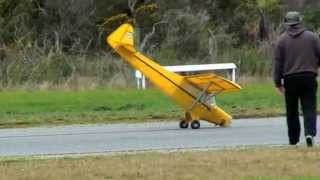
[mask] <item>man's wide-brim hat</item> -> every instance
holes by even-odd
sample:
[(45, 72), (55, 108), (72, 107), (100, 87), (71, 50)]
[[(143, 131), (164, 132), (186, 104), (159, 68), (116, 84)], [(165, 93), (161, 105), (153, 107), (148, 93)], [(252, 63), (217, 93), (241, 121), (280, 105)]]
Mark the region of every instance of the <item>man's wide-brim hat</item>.
[(302, 15), (299, 12), (295, 11), (291, 11), (290, 13), (289, 11), (285, 17), (285, 24), (290, 26), (299, 24), (301, 23), (303, 18), (302, 19)]

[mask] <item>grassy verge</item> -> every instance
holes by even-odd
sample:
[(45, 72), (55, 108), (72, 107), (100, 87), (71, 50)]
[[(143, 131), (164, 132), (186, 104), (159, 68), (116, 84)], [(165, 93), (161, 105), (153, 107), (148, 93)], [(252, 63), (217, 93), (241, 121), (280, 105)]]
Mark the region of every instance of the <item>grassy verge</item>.
[(71, 179), (86, 180), (84, 179), (96, 180), (115, 179), (119, 180), (150, 179), (154, 180), (171, 179), (177, 180), (182, 179), (198, 180), (215, 179), (265, 180), (314, 180), (319, 179), (320, 175), (319, 167), (320, 157), (320, 153), (319, 148), (306, 149), (302, 148), (290, 148), (286, 149), (268, 148), (255, 148), (257, 149), (237, 150), (228, 150), (201, 152), (173, 153), (168, 154), (154, 153), (150, 153), (134, 155), (110, 156), (89, 157), (56, 159), (38, 160), (0, 160), (0, 179), (8, 179), (13, 180), (17, 179), (34, 180), (47, 179), (45, 180), (55, 179), (64, 180)]
[(150, 119), (164, 119), (176, 117), (180, 114), (179, 108), (160, 92), (156, 90), (148, 90), (144, 91), (132, 90), (93, 90), (89, 91), (37, 91), (33, 92), (27, 91), (13, 91), (0, 93), (0, 126), (4, 127), (19, 126), (49, 125), (72, 124), (97, 123), (130, 122), (137, 122)]
[[(151, 89), (142, 91), (133, 89), (129, 90), (113, 90), (97, 89), (99, 90), (77, 91), (23, 91), (19, 90), (5, 91), (0, 92), (0, 127), (19, 127), (45, 125), (56, 125), (75, 124), (98, 123), (134, 122), (156, 121), (170, 119), (179, 119), (183, 114), (182, 110), (178, 107), (158, 90)], [(249, 85), (244, 85), (243, 90), (235, 93), (223, 94), (217, 97), (218, 105), (237, 118), (248, 117), (260, 117), (284, 115), (283, 100), (281, 96), (276, 95), (270, 83), (257, 83)]]

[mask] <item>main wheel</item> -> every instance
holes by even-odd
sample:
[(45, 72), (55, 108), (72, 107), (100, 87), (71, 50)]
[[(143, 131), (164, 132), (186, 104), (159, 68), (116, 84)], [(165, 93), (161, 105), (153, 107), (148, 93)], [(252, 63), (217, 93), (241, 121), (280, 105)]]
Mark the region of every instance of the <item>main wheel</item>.
[(183, 129), (184, 129), (188, 128), (189, 124), (187, 121), (183, 120), (181, 122), (180, 120), (179, 127)]
[(191, 128), (194, 129), (199, 129), (200, 127), (200, 122), (197, 120), (195, 120), (191, 122)]

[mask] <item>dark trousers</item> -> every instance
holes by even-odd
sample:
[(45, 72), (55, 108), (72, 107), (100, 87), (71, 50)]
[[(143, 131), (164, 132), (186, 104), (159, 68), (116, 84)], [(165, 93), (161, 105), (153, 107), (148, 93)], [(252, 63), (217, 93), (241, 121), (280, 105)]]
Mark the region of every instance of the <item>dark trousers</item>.
[(286, 107), (287, 115), (287, 119), (289, 142), (291, 144), (295, 144), (299, 142), (301, 128), (299, 118), (299, 100), (300, 100), (304, 121), (304, 125), (305, 135), (316, 136), (317, 110), (316, 104), (316, 100), (317, 84), (316, 75), (312, 73), (302, 73), (298, 74), (290, 75), (284, 78), (285, 96)]

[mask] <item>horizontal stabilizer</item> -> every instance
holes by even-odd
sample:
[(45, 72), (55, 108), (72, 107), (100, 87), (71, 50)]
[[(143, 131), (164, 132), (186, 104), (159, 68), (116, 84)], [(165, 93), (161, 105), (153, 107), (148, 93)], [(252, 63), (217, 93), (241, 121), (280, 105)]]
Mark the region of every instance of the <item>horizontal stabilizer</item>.
[(186, 76), (184, 77), (185, 79), (186, 80), (196, 87), (200, 89), (205, 90), (210, 94), (224, 92), (232, 92), (240, 90), (242, 88), (237, 84), (220, 76), (213, 74), (199, 74), (201, 75)]
[(108, 36), (107, 41), (110, 46), (115, 49), (119, 48), (120, 46), (124, 47), (129, 50), (129, 51), (134, 52), (136, 51), (134, 47), (134, 38), (133, 36), (134, 30), (131, 24), (123, 24), (110, 35)]

